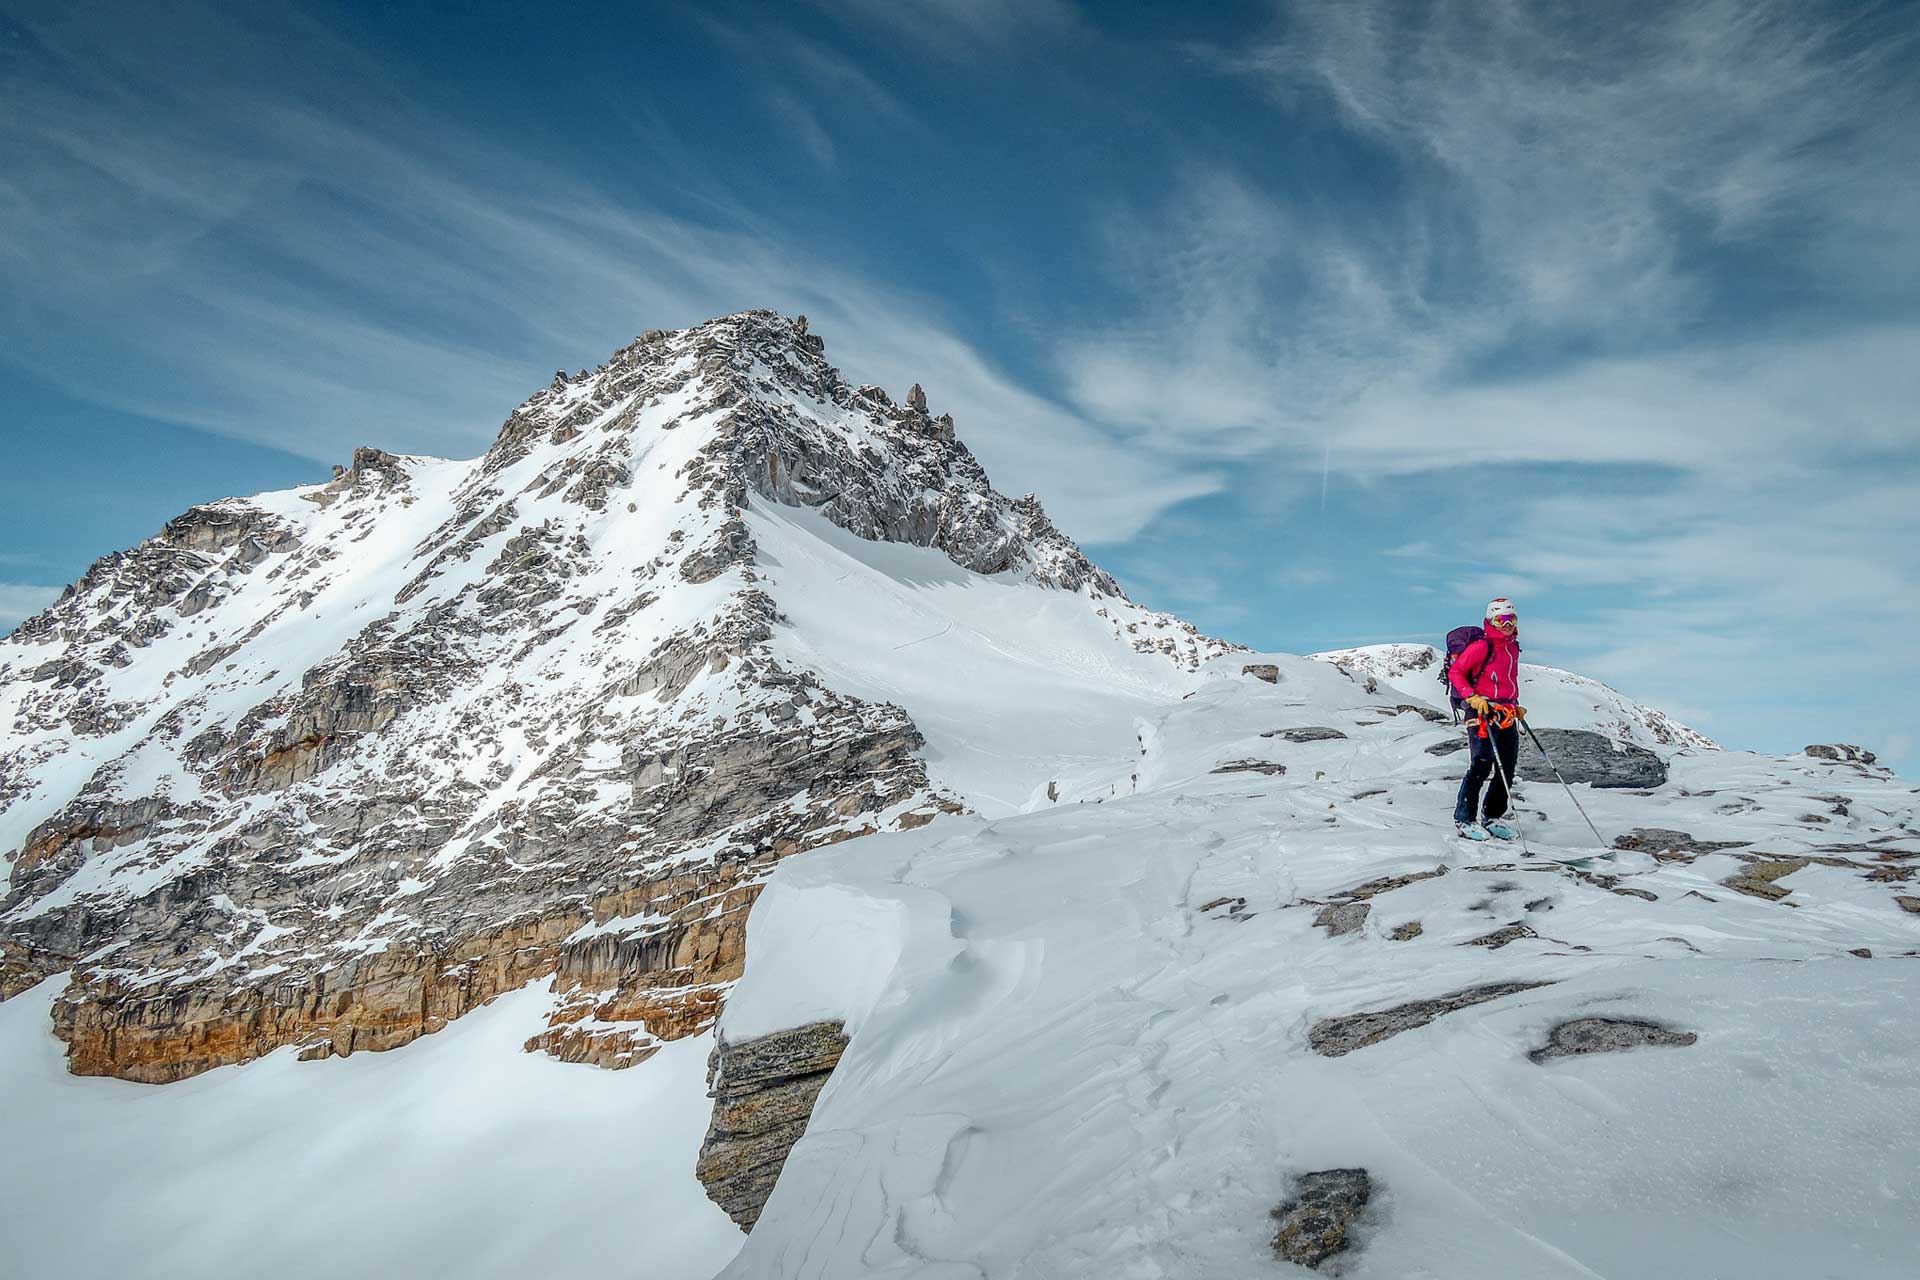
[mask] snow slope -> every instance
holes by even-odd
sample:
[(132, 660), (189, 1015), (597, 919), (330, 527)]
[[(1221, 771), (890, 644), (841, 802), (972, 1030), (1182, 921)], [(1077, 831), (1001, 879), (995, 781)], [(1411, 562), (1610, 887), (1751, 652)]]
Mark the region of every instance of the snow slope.
[[(1657, 709), (1638, 704), (1599, 681), (1557, 668), (1521, 663), (1523, 686), (1530, 715), (1540, 725), (1568, 729), (1586, 729), (1664, 753), (1687, 748), (1716, 750), (1719, 744)], [(1380, 644), (1313, 654), (1313, 658), (1331, 663), (1443, 710), (1450, 705), (1438, 678), (1439, 651), (1435, 646), (1419, 644)]]
[(45, 1026), (56, 985), (51, 981), (0, 1006), (0, 1144), (10, 1155), (0, 1203), (0, 1275), (68, 1280), (177, 1280), (265, 1275), (300, 1280), (350, 1276), (710, 1276), (732, 1257), (741, 1236), (689, 1175), (706, 1123), (701, 1101), (710, 1035), (670, 1044), (638, 1071), (602, 1072), (519, 1051), (522, 1041), (542, 1025), (552, 997), (537, 987), (515, 992), (403, 1053), (365, 1054), (319, 1067), (295, 1061), (291, 1050), (163, 1088), (69, 1075)]
[[(1269, 1213), (1302, 1171), (1364, 1166), (1378, 1190), (1341, 1274), (1351, 1277), (1902, 1277), (1920, 1273), (1920, 1024), (1920, 918), (1895, 899), (1920, 852), (1920, 797), (1881, 770), (1721, 751), (1673, 757), (1674, 781), (1652, 793), (1590, 791), (1584, 802), (1605, 831), (1670, 827), (1734, 847), (1695, 855), (1630, 852), (1584, 876), (1508, 847), (1465, 847), (1448, 836), (1455, 768), (1423, 751), (1451, 728), (1393, 715), (1327, 664), (1274, 656), (1283, 679), (1273, 687), (1216, 667), (1193, 697), (1168, 707), (1144, 734), (1134, 795), (991, 820), (969, 816), (838, 846), (782, 866), (752, 914), (748, 968), (720, 1028), (735, 1041), (826, 1016), (844, 1019), (853, 1038), (730, 1277), (1229, 1277), (1296, 1273), (1271, 1257)], [(1315, 1021), (1495, 982), (1543, 982), (1333, 1058), (1310, 1046)], [(1596, 1015), (1652, 1020), (1697, 1034), (1695, 1044), (1531, 1062), (1557, 1022)], [(1532, 785), (1520, 806), (1535, 855), (1593, 852), (1563, 792)], [(1779, 902), (1727, 887), (1755, 855), (1835, 859), (1789, 867)], [(868, 949), (824, 968), (795, 963), (814, 939), (860, 937)], [(1369, 903), (1358, 929), (1333, 937), (1315, 918), (1340, 901)], [(1339, 727), (1347, 737), (1293, 743), (1270, 730)], [(1351, 899), (1367, 881), (1446, 871)], [(1219, 768), (1250, 759), (1287, 767), (1283, 775)]]

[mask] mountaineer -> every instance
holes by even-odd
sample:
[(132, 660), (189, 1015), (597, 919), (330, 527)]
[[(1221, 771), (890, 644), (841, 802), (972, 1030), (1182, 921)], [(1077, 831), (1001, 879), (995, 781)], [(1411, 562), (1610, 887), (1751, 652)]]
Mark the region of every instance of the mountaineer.
[(1473, 712), (1469, 765), (1458, 792), (1454, 816), (1458, 834), (1472, 840), (1517, 838), (1515, 830), (1506, 820), (1519, 743), (1518, 722), (1527, 712), (1519, 703), (1519, 655), (1517, 611), (1510, 600), (1498, 597), (1487, 604), (1482, 628), (1462, 627), (1449, 634), (1444, 672), (1456, 708), (1465, 707)]

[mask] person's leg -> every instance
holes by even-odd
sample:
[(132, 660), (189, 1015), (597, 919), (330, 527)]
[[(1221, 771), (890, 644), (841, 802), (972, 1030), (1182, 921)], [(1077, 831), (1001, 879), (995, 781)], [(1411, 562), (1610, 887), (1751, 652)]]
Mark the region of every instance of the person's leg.
[(1456, 822), (1473, 823), (1479, 803), (1481, 788), (1494, 766), (1494, 758), (1488, 738), (1481, 737), (1469, 719), (1468, 730), (1470, 749), (1469, 766), (1458, 793), (1455, 812)]
[(1488, 741), (1490, 746), (1489, 754), (1498, 753), (1498, 767), (1493, 768), (1484, 803), (1484, 820), (1490, 821), (1504, 816), (1508, 809), (1510, 799), (1505, 779), (1514, 776), (1517, 765), (1519, 728), (1515, 725), (1504, 728), (1492, 727)]

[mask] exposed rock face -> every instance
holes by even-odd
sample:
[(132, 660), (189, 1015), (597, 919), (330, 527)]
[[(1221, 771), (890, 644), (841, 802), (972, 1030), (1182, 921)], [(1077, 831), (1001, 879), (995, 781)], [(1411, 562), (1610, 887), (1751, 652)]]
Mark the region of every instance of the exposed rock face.
[(1649, 1046), (1691, 1046), (1698, 1041), (1697, 1033), (1671, 1028), (1646, 1020), (1597, 1017), (1570, 1020), (1555, 1026), (1550, 1033), (1549, 1043), (1530, 1052), (1528, 1058), (1537, 1063), (1561, 1057), (1610, 1052)]
[(1548, 984), (1537, 980), (1480, 985), (1433, 998), (1412, 1001), (1383, 1010), (1323, 1019), (1313, 1023), (1308, 1040), (1315, 1051), (1326, 1057), (1339, 1057), (1426, 1024), (1447, 1013)]
[(712, 1121), (695, 1169), (710, 1196), (743, 1230), (753, 1228), (792, 1148), (805, 1130), (816, 1100), (848, 1043), (839, 1022), (819, 1022), (747, 1041), (717, 1044), (709, 1066), (710, 1094), (715, 1101)]
[(1279, 667), (1274, 664), (1247, 664), (1242, 667), (1242, 673), (1271, 684), (1277, 684), (1280, 679)]
[[(1588, 783), (1598, 788), (1650, 788), (1665, 784), (1669, 771), (1655, 752), (1584, 730), (1539, 729), (1535, 730), (1567, 783)], [(1526, 734), (1522, 731), (1516, 778), (1522, 781), (1558, 782), (1554, 772)]]
[(1279, 1225), (1272, 1244), (1276, 1257), (1298, 1265), (1317, 1268), (1320, 1264), (1352, 1247), (1351, 1229), (1371, 1199), (1373, 1187), (1370, 1175), (1363, 1167), (1308, 1172), (1297, 1179), (1292, 1197), (1272, 1212)]
[(1877, 756), (1872, 752), (1851, 744), (1816, 744), (1805, 747), (1805, 754), (1812, 757), (1831, 761), (1872, 765), (1877, 763)]
[(872, 831), (910, 827), (962, 806), (928, 781), (919, 731), (901, 708), (843, 694), (774, 645), (785, 618), (763, 584), (747, 511), (770, 504), (807, 505), (857, 536), (933, 547), (961, 566), (1076, 595), (1127, 646), (1188, 667), (1229, 648), (1133, 603), (1050, 522), (1036, 499), (1000, 495), (946, 420), (843, 381), (803, 322), (751, 311), (677, 333), (650, 331), (591, 374), (561, 375), (510, 415), (485, 457), (459, 464), (362, 449), (325, 485), (192, 508), (138, 547), (102, 559), (52, 607), (0, 642), (0, 839), (15, 853), (0, 907), (0, 998), (71, 969), (54, 1017), (75, 1071), (163, 1082), (295, 1044), (310, 1056), (397, 1047), (528, 981), (552, 978), (562, 1001), (534, 1046), (572, 1061), (629, 1066), (669, 1039), (708, 1028), (741, 964), (744, 913), (779, 858)]

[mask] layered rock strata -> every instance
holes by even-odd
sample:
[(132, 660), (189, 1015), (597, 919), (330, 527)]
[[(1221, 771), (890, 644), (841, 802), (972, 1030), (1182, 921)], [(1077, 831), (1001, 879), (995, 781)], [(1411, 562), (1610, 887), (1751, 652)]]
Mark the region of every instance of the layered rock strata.
[(792, 1148), (805, 1131), (817, 1099), (848, 1043), (842, 1024), (826, 1020), (738, 1043), (718, 1042), (709, 1064), (710, 1095), (714, 1098), (713, 1117), (695, 1170), (710, 1196), (743, 1229), (750, 1230), (757, 1221)]
[(69, 971), (53, 1020), (75, 1071), (160, 1083), (293, 1045), (311, 1057), (397, 1047), (526, 982), (551, 979), (561, 999), (534, 1047), (569, 1060), (621, 1067), (710, 1024), (741, 965), (745, 911), (779, 858), (872, 831), (914, 826), (964, 804), (929, 781), (919, 731), (901, 707), (849, 695), (774, 643), (788, 620), (762, 576), (751, 508), (806, 505), (855, 536), (932, 547), (960, 566), (1079, 598), (1123, 646), (1190, 667), (1225, 647), (1133, 603), (1050, 522), (1037, 500), (999, 495), (946, 418), (841, 379), (804, 321), (751, 311), (679, 332), (648, 331), (593, 372), (560, 377), (513, 412), (482, 459), (451, 463), (362, 448), (326, 484), (194, 507), (138, 547), (102, 558), (49, 609), (0, 642), (0, 844), (10, 864), (0, 910), (0, 998)]

